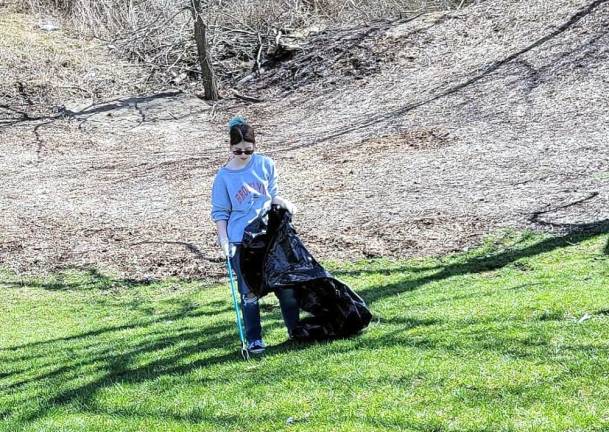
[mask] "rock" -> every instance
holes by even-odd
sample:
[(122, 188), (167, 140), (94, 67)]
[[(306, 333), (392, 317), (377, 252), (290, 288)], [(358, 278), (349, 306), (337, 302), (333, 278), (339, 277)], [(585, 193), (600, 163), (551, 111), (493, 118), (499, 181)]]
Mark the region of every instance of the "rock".
[(46, 22), (41, 22), (37, 24), (37, 27), (42, 30), (45, 31), (51, 32), (52, 31), (56, 31), (61, 29), (61, 27), (55, 23), (51, 21), (44, 21)]
[(588, 320), (593, 317), (590, 314), (586, 313), (577, 321), (578, 324)]
[(362, 251), (363, 255), (368, 258), (379, 258), (383, 256), (384, 246), (382, 242), (378, 239), (372, 238), (367, 242)]

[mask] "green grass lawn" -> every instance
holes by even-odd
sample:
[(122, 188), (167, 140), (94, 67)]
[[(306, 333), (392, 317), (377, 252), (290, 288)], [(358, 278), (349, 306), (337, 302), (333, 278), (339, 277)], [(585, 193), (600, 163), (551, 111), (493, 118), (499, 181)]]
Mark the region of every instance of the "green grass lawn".
[(228, 286), (173, 280), (145, 284), (117, 279), (92, 271), (68, 271), (45, 278), (20, 278), (5, 271), (0, 274), (0, 431), (252, 431), (283, 430), (366, 431), (405, 430), (438, 431), (609, 430), (609, 247), (607, 234), (554, 237), (510, 233), (491, 239), (475, 251), (437, 259), (398, 261), (378, 260), (349, 264), (327, 263), (327, 267), (364, 297), (373, 311), (374, 321), (362, 335), (346, 340), (306, 345), (287, 343), (275, 298), (263, 299), (263, 321), (268, 349), (265, 355), (245, 363), (239, 356)]

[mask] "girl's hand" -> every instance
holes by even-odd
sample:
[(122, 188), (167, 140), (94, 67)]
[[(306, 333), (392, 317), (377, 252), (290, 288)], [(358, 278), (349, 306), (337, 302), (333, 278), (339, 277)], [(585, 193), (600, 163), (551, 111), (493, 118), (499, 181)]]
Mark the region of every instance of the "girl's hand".
[(290, 213), (293, 215), (297, 212), (297, 208), (293, 203), (288, 200), (281, 197), (282, 196), (277, 196), (272, 200), (272, 204), (276, 204), (285, 209)]
[(216, 222), (218, 233), (217, 242), (220, 247), (225, 258), (230, 258), (235, 255), (236, 249), (235, 245), (230, 243), (228, 238), (227, 231), (227, 220), (218, 220)]
[(236, 246), (230, 243), (227, 240), (222, 242), (221, 241), (220, 245), (223, 254), (225, 258), (232, 258), (235, 254), (236, 250)]

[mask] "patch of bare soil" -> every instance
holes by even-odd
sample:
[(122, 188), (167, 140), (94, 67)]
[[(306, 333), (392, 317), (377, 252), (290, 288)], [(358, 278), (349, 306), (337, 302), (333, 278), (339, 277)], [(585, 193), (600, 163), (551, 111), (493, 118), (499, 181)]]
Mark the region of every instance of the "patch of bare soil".
[[(328, 31), (312, 36), (299, 52), (241, 86), (238, 91), (265, 100), (260, 104), (228, 99), (212, 106), (193, 96), (169, 90), (143, 94), (89, 98), (82, 94), (68, 94), (58, 107), (38, 114), (18, 92), (0, 96), (0, 215), (0, 264), (19, 271), (38, 272), (70, 266), (102, 269), (133, 278), (175, 275), (186, 277), (219, 276), (224, 272), (209, 215), (209, 197), (212, 178), (227, 156), (226, 120), (236, 112), (248, 116), (257, 128), (261, 150), (278, 161), (282, 193), (300, 207), (294, 224), (313, 253), (320, 259), (356, 259), (381, 256), (398, 258), (447, 253), (475, 245), (483, 236), (504, 228), (535, 228), (562, 231), (605, 229), (609, 223), (609, 99), (609, 0), (572, 0), (515, 2), (497, 0), (446, 14), (434, 13), (359, 29)], [(31, 81), (23, 80), (27, 94)]]

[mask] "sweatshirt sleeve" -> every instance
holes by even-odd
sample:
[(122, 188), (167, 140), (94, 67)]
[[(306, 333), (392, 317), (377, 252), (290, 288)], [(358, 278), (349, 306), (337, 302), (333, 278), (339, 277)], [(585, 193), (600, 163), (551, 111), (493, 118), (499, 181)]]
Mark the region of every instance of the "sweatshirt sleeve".
[(212, 188), (211, 205), (212, 203), (211, 217), (214, 222), (221, 220), (227, 220), (229, 219), (232, 208), (226, 185), (220, 175), (216, 175)]
[(269, 194), (271, 198), (275, 198), (278, 194), (278, 185), (277, 183), (278, 177), (274, 161), (271, 159), (269, 159), (269, 171), (268, 188)]

